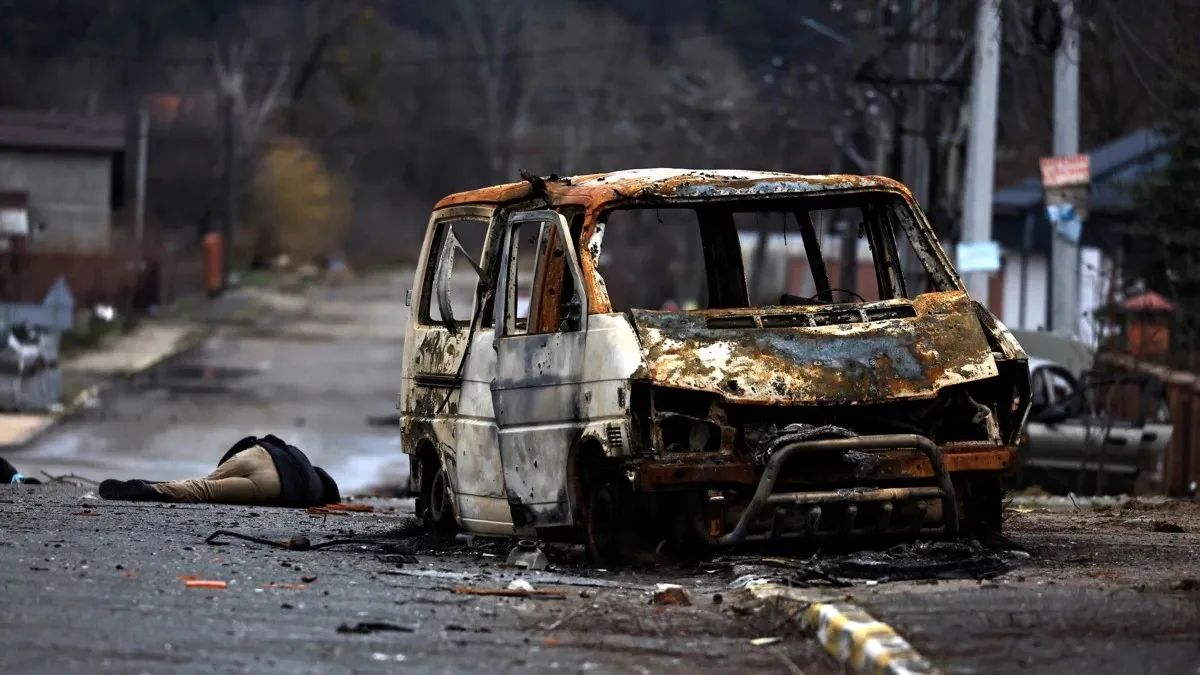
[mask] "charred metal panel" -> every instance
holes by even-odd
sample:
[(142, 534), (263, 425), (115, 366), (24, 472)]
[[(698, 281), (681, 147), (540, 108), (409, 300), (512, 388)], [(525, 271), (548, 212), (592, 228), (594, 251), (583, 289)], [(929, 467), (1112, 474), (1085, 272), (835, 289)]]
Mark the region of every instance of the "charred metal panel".
[(500, 350), (494, 392), (496, 417), (501, 428), (499, 441), (509, 501), (516, 521), (520, 513), (526, 522), (514, 522), (517, 527), (571, 525), (574, 511), (568, 485), (569, 457), (584, 436), (594, 437), (607, 448), (607, 425), (614, 422), (627, 435), (627, 398), (621, 394), (640, 362), (640, 351), (632, 328), (624, 315), (595, 315), (589, 318), (588, 333), (570, 332), (505, 338), (505, 348)]
[(477, 219), (487, 221), (494, 211), (494, 207), (456, 207), (435, 212), (431, 219), (423, 249), (425, 253), (414, 279), (410, 325), (407, 333), (400, 399), (401, 441), (406, 452), (415, 452), (419, 443), (428, 443), (435, 447), (449, 478), (460, 523), (474, 531), (501, 534), (511, 533), (511, 525), (504, 490), (490, 390), (496, 360), (491, 329), (450, 331), (441, 325), (420, 323), (418, 315), (426, 294), (433, 290), (424, 284), (429, 266), (436, 263), (431, 241), (438, 224), (447, 220)]
[(851, 404), (900, 399), (934, 397), (941, 388), (995, 376), (999, 371), (967, 295), (957, 291), (922, 295), (912, 302), (916, 317), (827, 326), (765, 329), (749, 328), (708, 328), (709, 318), (752, 314), (753, 310), (734, 312), (704, 312), (674, 313), (636, 310), (632, 312), (646, 358), (645, 377), (657, 384), (716, 393), (733, 402), (780, 404)]

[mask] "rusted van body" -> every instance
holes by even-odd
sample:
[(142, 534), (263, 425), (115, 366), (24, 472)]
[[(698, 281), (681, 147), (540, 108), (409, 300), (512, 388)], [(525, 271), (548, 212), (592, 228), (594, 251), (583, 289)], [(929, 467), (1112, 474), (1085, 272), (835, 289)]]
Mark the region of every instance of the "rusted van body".
[[(598, 556), (614, 545), (614, 532), (630, 526), (654, 526), (677, 537), (730, 545), (754, 539), (951, 534), (965, 527), (998, 529), (1000, 520), (999, 476), (1010, 470), (1030, 400), (1026, 354), (996, 317), (968, 296), (924, 215), (905, 186), (884, 177), (647, 169), (562, 178), (538, 178), (447, 196), (432, 213), (411, 295), (400, 406), (403, 447), (413, 458), (412, 484), (421, 511), (436, 527), (499, 535), (516, 533), (584, 540)], [(635, 302), (667, 277), (692, 278), (656, 225), (672, 218), (685, 220), (697, 289), (685, 301)], [(822, 244), (857, 228), (863, 263), (842, 261), (874, 279), (855, 290), (835, 288)], [(792, 291), (764, 297), (748, 288), (781, 234), (785, 245), (805, 253), (788, 260)], [(623, 255), (650, 261), (643, 272), (622, 275)], [(743, 249), (754, 235), (753, 273), (749, 278)], [(605, 247), (619, 237), (625, 249)]]

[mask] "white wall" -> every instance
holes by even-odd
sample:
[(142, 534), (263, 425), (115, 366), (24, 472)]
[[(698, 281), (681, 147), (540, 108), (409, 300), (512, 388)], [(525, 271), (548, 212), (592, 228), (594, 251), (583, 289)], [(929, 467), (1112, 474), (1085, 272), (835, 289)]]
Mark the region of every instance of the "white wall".
[[(1003, 300), (1001, 319), (1010, 328), (1036, 330), (1045, 326), (1049, 299), (1048, 268), (1046, 255), (1035, 252), (1028, 253), (1005, 248), (1002, 252)], [(1022, 284), (1021, 263), (1027, 265), (1024, 284)], [(1024, 298), (1024, 311), (1022, 315), (1022, 294)]]
[(1080, 274), (1081, 278), (1080, 299), (1080, 309), (1081, 313), (1079, 335), (1084, 344), (1097, 345), (1099, 337), (1096, 319), (1092, 317), (1093, 312), (1104, 305), (1111, 284), (1112, 262), (1102, 254), (1098, 248), (1084, 247), (1081, 252)]

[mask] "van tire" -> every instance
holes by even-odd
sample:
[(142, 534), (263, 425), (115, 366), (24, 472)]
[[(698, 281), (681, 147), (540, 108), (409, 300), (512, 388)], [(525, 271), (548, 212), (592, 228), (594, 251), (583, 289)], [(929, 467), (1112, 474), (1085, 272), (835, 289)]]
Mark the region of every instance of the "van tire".
[(962, 501), (963, 511), (960, 520), (960, 535), (987, 539), (1000, 534), (1002, 529), (1004, 492), (999, 477), (988, 475), (976, 475), (968, 478), (962, 483), (965, 490)]
[(584, 526), (587, 549), (594, 562), (599, 565), (618, 565), (626, 558), (625, 539), (628, 534), (627, 506), (629, 497), (628, 490), (624, 489), (623, 480), (611, 479), (599, 484), (589, 491)]
[(448, 535), (453, 534), (457, 531), (457, 527), (448, 477), (444, 469), (438, 466), (427, 483), (427, 492), (423, 496), (423, 500), (427, 507), (424, 512), (424, 521), (429, 532), (440, 535)]

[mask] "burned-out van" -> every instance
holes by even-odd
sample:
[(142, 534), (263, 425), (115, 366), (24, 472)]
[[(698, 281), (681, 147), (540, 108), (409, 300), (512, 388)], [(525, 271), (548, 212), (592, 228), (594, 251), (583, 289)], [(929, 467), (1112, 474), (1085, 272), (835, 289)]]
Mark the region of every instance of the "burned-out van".
[(617, 535), (631, 528), (652, 529), (675, 540), (729, 545), (764, 539), (953, 535), (966, 529), (998, 529), (1001, 509), (1000, 475), (1010, 470), (1029, 402), (1027, 357), (1005, 327), (967, 292), (906, 187), (885, 177), (649, 169), (569, 177), (539, 177), (445, 197), (432, 212), (411, 294), (400, 405), (403, 448), (412, 458), (411, 480), (421, 514), (437, 529), (500, 535), (517, 533), (582, 541), (601, 559), (612, 554)]

